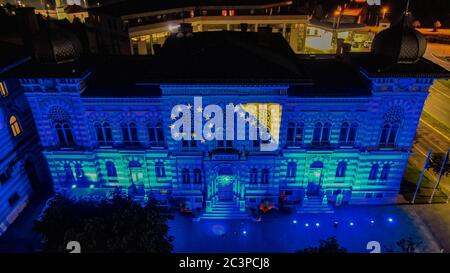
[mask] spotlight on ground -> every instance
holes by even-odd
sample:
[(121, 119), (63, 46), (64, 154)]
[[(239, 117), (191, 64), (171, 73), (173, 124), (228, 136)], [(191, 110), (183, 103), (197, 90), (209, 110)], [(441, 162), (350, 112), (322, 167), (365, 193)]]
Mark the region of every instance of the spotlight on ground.
[(318, 227), (320, 226), (320, 223), (317, 223), (315, 224), (317, 228)]
[(297, 224), (297, 220), (293, 220), (292, 222), (293, 224)]
[(388, 218), (388, 221), (392, 223), (393, 222), (393, 218)]
[(309, 227), (309, 223), (305, 223), (305, 227)]
[(349, 224), (350, 226), (354, 226), (354, 222), (350, 222)]
[(70, 187), (73, 189), (75, 189), (77, 187), (76, 184), (74, 184)]

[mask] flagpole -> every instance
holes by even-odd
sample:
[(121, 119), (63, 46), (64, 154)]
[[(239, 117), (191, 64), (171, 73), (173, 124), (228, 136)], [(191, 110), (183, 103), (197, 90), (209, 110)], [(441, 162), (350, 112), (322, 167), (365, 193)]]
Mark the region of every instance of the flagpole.
[(423, 179), (424, 174), (426, 169), (428, 165), (429, 159), (432, 152), (432, 148), (431, 150), (430, 148), (426, 158), (424, 165), (422, 169), (420, 177), (418, 181), (416, 189), (412, 199), (411, 204), (414, 204), (415, 202), (416, 197), (422, 181)]
[(431, 203), (435, 193), (437, 187), (439, 183), (444, 169), (448, 159), (448, 156), (450, 149), (448, 149), (445, 155), (442, 166), (441, 167), (439, 174), (437, 179), (431, 196), (428, 203)]

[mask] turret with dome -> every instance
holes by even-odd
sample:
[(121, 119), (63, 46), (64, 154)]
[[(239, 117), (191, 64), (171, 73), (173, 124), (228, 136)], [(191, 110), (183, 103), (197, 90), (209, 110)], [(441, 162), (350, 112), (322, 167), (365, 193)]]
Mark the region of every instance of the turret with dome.
[(74, 61), (80, 58), (83, 52), (83, 49), (80, 40), (73, 33), (58, 26), (52, 22), (48, 22), (48, 27), (39, 34), (34, 46), (34, 56), (39, 63), (50, 63), (59, 64)]
[(374, 39), (371, 51), (376, 55), (382, 58), (395, 63), (415, 63), (424, 55), (427, 43), (425, 37), (418, 31), (412, 27), (412, 14), (406, 10), (399, 21), (391, 27), (384, 30), (377, 34)]

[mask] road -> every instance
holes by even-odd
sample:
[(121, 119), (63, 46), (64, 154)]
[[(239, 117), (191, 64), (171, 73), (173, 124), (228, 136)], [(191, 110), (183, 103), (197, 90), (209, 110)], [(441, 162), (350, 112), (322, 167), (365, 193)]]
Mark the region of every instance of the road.
[[(431, 148), (434, 153), (445, 153), (450, 146), (450, 140), (443, 135), (437, 132), (432, 126), (421, 120), (418, 126), (416, 136), (416, 142), (413, 148), (413, 152), (407, 164), (414, 166), (418, 169), (422, 169), (429, 149)], [(444, 193), (450, 193), (450, 177), (443, 176), (440, 183), (438, 192), (436, 193), (436, 197), (441, 196), (437, 198), (433, 201), (441, 202), (446, 200)], [(431, 192), (437, 177), (431, 170), (427, 170), (425, 174), (430, 180), (429, 184), (424, 183), (421, 187), (422, 192), (425, 193), (429, 196)]]
[(432, 116), (440, 121), (449, 127), (450, 127), (450, 107), (448, 107), (450, 104), (450, 89), (442, 83), (444, 82), (440, 80), (439, 81), (435, 81), (434, 85), (430, 89), (430, 93), (428, 96), (424, 106), (424, 111), (428, 113)]
[(427, 48), (424, 57), (441, 66), (447, 69), (448, 70), (450, 70), (450, 61), (449, 63), (448, 58), (450, 55), (450, 45), (444, 44), (431, 43), (427, 43)]

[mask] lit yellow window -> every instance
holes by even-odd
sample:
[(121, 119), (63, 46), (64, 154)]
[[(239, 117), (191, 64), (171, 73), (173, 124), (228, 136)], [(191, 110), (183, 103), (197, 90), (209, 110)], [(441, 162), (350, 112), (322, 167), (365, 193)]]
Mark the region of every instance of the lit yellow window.
[(235, 15), (235, 11), (236, 10), (232, 9), (230, 10), (229, 11), (229, 16), (234, 16)]
[(15, 116), (14, 115), (10, 117), (10, 124), (11, 130), (14, 136), (17, 136), (21, 134), (22, 133), (22, 129), (19, 122)]
[(5, 84), (3, 83), (5, 82), (0, 82), (0, 92), (3, 97), (6, 97), (8, 94), (8, 92)]
[(227, 10), (225, 9), (221, 11), (222, 15), (223, 16), (227, 16)]

